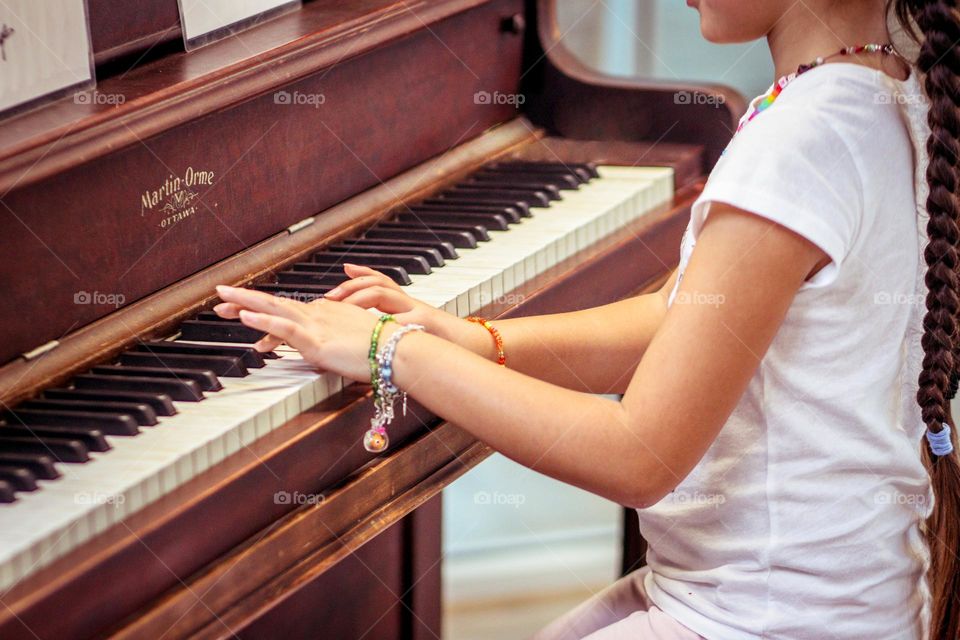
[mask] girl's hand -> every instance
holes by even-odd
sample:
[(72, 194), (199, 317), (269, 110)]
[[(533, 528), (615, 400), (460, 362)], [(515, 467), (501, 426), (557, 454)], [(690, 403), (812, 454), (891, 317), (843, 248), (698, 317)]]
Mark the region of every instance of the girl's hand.
[[(298, 350), (305, 360), (322, 370), (331, 371), (356, 381), (369, 381), (370, 375), (368, 356), (371, 334), (378, 319), (375, 315), (357, 306), (323, 299), (308, 304), (258, 291), (219, 285), (217, 291), (223, 302), (213, 308), (223, 318), (239, 318), (246, 326), (266, 332), (266, 336), (253, 346), (260, 351), (270, 351), (283, 342)], [(388, 334), (387, 325), (384, 329), (384, 337)]]
[(351, 278), (326, 294), (325, 299), (339, 301), (367, 309), (374, 308), (384, 313), (390, 313), (402, 324), (416, 323), (424, 325), (428, 332), (464, 346), (467, 340), (465, 336), (471, 332), (471, 325), (444, 311), (409, 296), (389, 277), (369, 267), (345, 264), (344, 272)]

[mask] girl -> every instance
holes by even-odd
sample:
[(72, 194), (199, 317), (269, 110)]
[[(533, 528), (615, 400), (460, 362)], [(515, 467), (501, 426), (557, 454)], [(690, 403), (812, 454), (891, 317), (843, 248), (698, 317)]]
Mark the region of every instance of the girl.
[[(402, 388), (431, 410), (524, 465), (639, 510), (649, 566), (624, 578), (542, 631), (538, 638), (933, 638), (957, 638), (960, 599), (957, 565), (960, 476), (949, 408), (958, 336), (957, 176), (960, 37), (956, 0), (826, 0), (687, 0), (700, 12), (702, 35), (715, 43), (767, 38), (779, 81), (751, 107), (692, 210), (678, 269), (659, 292), (576, 313), (497, 321), (498, 342), (482, 324), (457, 319), (409, 297), (378, 272), (348, 265), (350, 280), (317, 304), (305, 305), (242, 289), (220, 286), (218, 312), (269, 334), (257, 347), (267, 351), (285, 340), (318, 367), (357, 380), (371, 379), (370, 344), (381, 353), (374, 381), (382, 396)], [(888, 44), (887, 13), (916, 30), (921, 46), (913, 68)], [(368, 307), (395, 314), (397, 322), (378, 321)], [(624, 394), (619, 403), (590, 393), (613, 391)], [(507, 369), (497, 364), (500, 343), (509, 359)], [(378, 447), (383, 433), (373, 430), (366, 444)]]

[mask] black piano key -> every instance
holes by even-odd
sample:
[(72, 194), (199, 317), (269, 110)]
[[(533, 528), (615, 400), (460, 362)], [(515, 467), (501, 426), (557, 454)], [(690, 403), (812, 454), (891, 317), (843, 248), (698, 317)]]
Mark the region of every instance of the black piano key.
[(397, 239), (423, 241), (428, 241), (432, 240), (448, 242), (457, 248), (476, 248), (477, 244), (476, 238), (471, 234), (458, 231), (430, 230), (410, 230), (403, 228), (384, 228), (379, 225), (364, 232), (364, 237), (368, 239)]
[(254, 343), (264, 337), (264, 332), (246, 326), (241, 323), (234, 322), (227, 320), (216, 321), (202, 320), (187, 320), (180, 324), (180, 340), (215, 342)]
[(157, 413), (148, 403), (103, 401), (67, 399), (39, 399), (26, 401), (18, 405), (18, 409), (28, 409), (93, 412), (104, 413), (130, 414), (140, 426), (152, 426), (158, 424)]
[[(319, 264), (323, 263), (337, 265), (341, 265), (346, 262), (361, 265), (372, 263), (392, 265), (403, 267), (408, 273), (417, 274), (428, 274), (432, 271), (429, 263), (422, 257), (410, 254), (379, 254), (364, 251), (342, 252), (328, 250), (312, 255), (311, 262)], [(295, 264), (293, 270), (297, 269)]]
[(285, 282), (284, 279), (279, 278), (279, 273), (277, 274), (278, 282), (273, 284), (277, 284), (283, 286), (304, 285), (314, 287), (331, 289), (345, 282), (349, 279), (342, 271), (341, 267), (335, 269), (331, 269), (329, 273), (320, 272), (312, 274), (309, 281), (305, 280), (301, 282), (294, 277), (291, 282)]
[(9, 453), (0, 451), (0, 464), (7, 466), (20, 467), (26, 468), (34, 474), (37, 479), (48, 480), (53, 480), (59, 478), (61, 474), (56, 468), (54, 459), (48, 454), (29, 454)]
[(374, 245), (379, 246), (383, 245), (390, 246), (395, 246), (399, 248), (417, 248), (422, 247), (429, 248), (438, 252), (444, 260), (455, 260), (459, 258), (456, 248), (449, 242), (432, 239), (426, 240), (414, 240), (391, 238), (356, 238), (343, 241), (353, 246), (369, 246)]
[(131, 414), (64, 410), (43, 410), (22, 408), (18, 407), (8, 412), (4, 412), (3, 417), (9, 425), (32, 425), (86, 427), (96, 428), (110, 435), (134, 435), (139, 433), (139, 427), (135, 418)]
[(582, 184), (589, 182), (592, 178), (588, 171), (574, 167), (568, 168), (561, 164), (553, 165), (549, 167), (520, 167), (510, 164), (503, 165), (487, 165), (473, 173), (469, 177), (482, 175), (527, 177), (527, 176), (556, 181), (559, 183), (574, 184), (578, 187)]
[(209, 370), (199, 369), (134, 366), (101, 365), (91, 368), (91, 374), (156, 378), (171, 378), (179, 380), (191, 380), (197, 383), (203, 391), (217, 391), (222, 390), (222, 386), (214, 373)]
[(501, 161), (488, 166), (492, 168), (496, 169), (503, 168), (519, 170), (532, 170), (548, 172), (556, 172), (567, 173), (572, 171), (589, 178), (598, 178), (599, 174), (595, 163), (557, 162), (523, 161)]
[[(330, 284), (332, 279), (327, 271), (342, 270), (342, 265), (321, 263), (314, 266), (322, 270), (317, 272), (299, 271), (285, 271), (277, 274), (278, 282), (282, 284)], [(413, 283), (406, 270), (396, 265), (382, 264), (374, 262), (366, 265), (381, 272), (403, 287)], [(342, 278), (332, 283), (337, 284), (344, 282), (346, 278)]]
[(89, 461), (89, 451), (83, 443), (74, 439), (45, 437), (47, 438), (0, 436), (0, 452), (11, 454), (21, 454), (48, 455), (58, 461), (70, 463), (82, 463)]
[(28, 466), (5, 463), (0, 463), (0, 479), (13, 485), (14, 489), (19, 492), (29, 492), (38, 489), (37, 476)]
[(158, 354), (162, 353), (238, 357), (246, 368), (264, 368), (266, 354), (261, 353), (250, 347), (236, 346), (222, 346), (193, 344), (171, 341), (156, 341), (137, 344), (132, 350), (151, 352)]
[(322, 298), (326, 293), (334, 288), (332, 285), (304, 285), (264, 284), (259, 285), (255, 285), (254, 289), (268, 293), (280, 297), (296, 300), (301, 302), (308, 303)]
[(483, 198), (489, 197), (500, 198), (513, 198), (525, 203), (530, 207), (549, 207), (552, 200), (548, 194), (541, 191), (533, 190), (498, 188), (485, 188), (483, 184), (477, 184), (469, 187), (465, 186), (456, 186), (438, 194), (442, 198), (450, 197)]
[[(177, 410), (174, 405), (172, 397), (165, 393), (160, 393), (98, 389), (48, 389), (43, 392), (43, 399), (74, 400), (111, 403), (111, 402), (144, 404), (148, 406), (159, 416), (172, 416), (177, 414)], [(135, 412), (127, 411), (135, 416)]]
[(377, 228), (385, 228), (421, 230), (427, 230), (432, 232), (449, 231), (466, 233), (472, 236), (476, 242), (491, 240), (487, 230), (483, 225), (475, 224), (441, 223), (437, 223), (418, 221), (413, 221), (395, 222), (387, 221), (378, 223)]
[(476, 212), (451, 213), (431, 212), (398, 212), (397, 221), (422, 221), (429, 223), (446, 221), (455, 223), (474, 224), (479, 224), (488, 229), (503, 231), (508, 230), (509, 224), (506, 218), (499, 214)]
[(38, 425), (22, 425), (8, 424), (0, 428), (0, 437), (20, 437), (27, 438), (33, 436), (43, 439), (50, 438), (57, 438), (81, 441), (89, 451), (100, 452), (110, 451), (111, 447), (102, 431), (92, 427), (77, 427), (52, 425), (48, 426)]
[(519, 199), (499, 196), (478, 194), (474, 196), (470, 196), (460, 193), (446, 193), (443, 197), (431, 198), (424, 200), (422, 204), (428, 205), (457, 206), (501, 206), (510, 207), (520, 212), (523, 217), (531, 217), (530, 206), (524, 201)]
[(120, 357), (120, 364), (132, 366), (163, 367), (210, 370), (218, 376), (227, 377), (246, 377), (249, 373), (239, 357), (233, 356), (218, 356), (165, 353), (161, 354), (135, 351), (124, 352)]
[(482, 190), (497, 193), (507, 192), (528, 193), (539, 199), (542, 194), (546, 199), (544, 206), (549, 206), (550, 201), (558, 201), (564, 199), (559, 189), (554, 185), (543, 182), (538, 183), (532, 182), (527, 183), (506, 181), (507, 180), (469, 180), (456, 184), (453, 190)]
[(533, 184), (543, 183), (551, 185), (560, 190), (576, 190), (586, 181), (574, 172), (568, 173), (551, 173), (531, 171), (526, 171), (483, 169), (469, 176), (467, 180), (494, 182), (504, 180), (512, 183)]
[(167, 394), (174, 400), (185, 401), (200, 401), (204, 398), (200, 386), (195, 381), (187, 379), (174, 379), (166, 378), (87, 374), (80, 374), (73, 379), (74, 385), (80, 389), (95, 389), (99, 390), (151, 392)]
[[(382, 244), (376, 245), (363, 245), (343, 243), (334, 245), (328, 247), (328, 250), (335, 252), (348, 253), (356, 251), (380, 254), (403, 255), (416, 255), (424, 259), (431, 268), (444, 266), (445, 262), (443, 257), (438, 250), (427, 247), (418, 247), (412, 246), (404, 247), (400, 247), (393, 245)], [(344, 262), (352, 262), (345, 258)]]
[(451, 213), (455, 214), (466, 213), (476, 213), (497, 214), (502, 216), (506, 219), (508, 223), (519, 223), (523, 217), (530, 217), (529, 212), (526, 216), (519, 210), (510, 206), (491, 205), (439, 204), (416, 204), (408, 207), (402, 211), (417, 213), (427, 212), (428, 213)]
[(12, 503), (16, 501), (14, 485), (7, 481), (0, 478), (0, 503)]

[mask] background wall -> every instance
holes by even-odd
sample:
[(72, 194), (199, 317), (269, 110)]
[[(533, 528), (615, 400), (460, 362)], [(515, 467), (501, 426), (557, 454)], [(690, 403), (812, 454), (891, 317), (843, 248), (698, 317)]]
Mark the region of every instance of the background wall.
[(697, 12), (678, 0), (558, 0), (558, 15), (565, 44), (589, 65), (617, 75), (635, 75), (668, 79), (696, 80), (731, 85), (749, 98), (766, 90), (773, 80), (773, 69), (764, 41), (735, 45), (714, 45), (703, 40), (699, 32), (699, 20)]
[[(538, 628), (562, 611), (614, 579), (618, 575), (621, 522), (619, 506), (524, 468), (497, 454), (444, 491), (444, 584), (447, 627), (444, 638), (521, 637), (515, 633), (503, 634), (504, 629)], [(700, 38), (697, 13), (676, 0), (559, 0), (559, 18), (565, 44), (588, 64), (612, 74), (701, 81), (731, 85), (749, 97), (767, 90), (773, 73), (764, 42), (730, 46), (711, 45)], [(511, 607), (527, 616), (512, 627), (507, 623)], [(537, 605), (548, 600), (551, 606)]]

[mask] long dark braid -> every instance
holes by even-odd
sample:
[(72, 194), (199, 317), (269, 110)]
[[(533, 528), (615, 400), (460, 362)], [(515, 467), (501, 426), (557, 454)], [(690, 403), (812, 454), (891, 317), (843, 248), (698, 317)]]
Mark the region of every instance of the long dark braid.
[[(945, 424), (954, 427), (949, 401), (956, 392), (956, 371), (960, 362), (960, 337), (957, 318), (960, 305), (960, 288), (957, 275), (960, 208), (956, 199), (960, 150), (960, 32), (956, 0), (892, 0), (898, 20), (921, 45), (915, 68), (923, 75), (924, 89), (930, 102), (928, 121), (931, 132), (927, 145), (929, 164), (926, 175), (929, 191), (926, 206), (930, 218), (927, 227), (928, 243), (923, 255), (927, 266), (925, 281), (928, 291), (922, 341), (924, 356), (917, 397), (925, 425), (931, 432), (940, 433)], [(934, 455), (929, 446), (924, 446), (923, 458), (929, 470), (936, 501), (934, 511), (926, 524), (931, 556), (929, 580), (933, 600), (931, 640), (956, 640), (960, 629), (960, 469), (957, 452), (943, 456)], [(951, 438), (956, 450), (957, 440), (955, 433)]]

